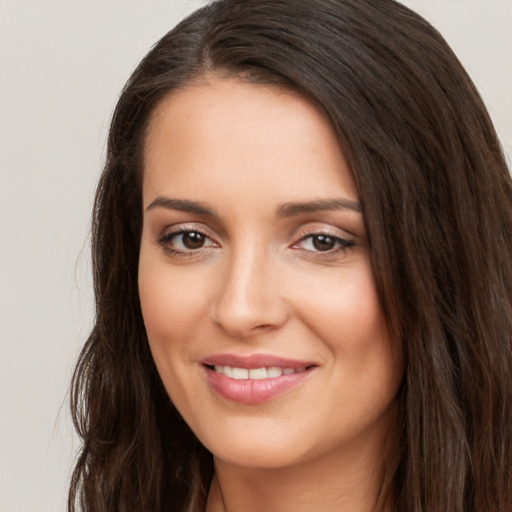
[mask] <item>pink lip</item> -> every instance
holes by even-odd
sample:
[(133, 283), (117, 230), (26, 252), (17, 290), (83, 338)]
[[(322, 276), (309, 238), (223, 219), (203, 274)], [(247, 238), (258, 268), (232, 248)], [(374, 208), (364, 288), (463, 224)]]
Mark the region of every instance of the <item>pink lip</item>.
[[(241, 356), (230, 354), (218, 354), (206, 358), (201, 361), (206, 377), (212, 389), (225, 399), (247, 405), (255, 405), (275, 398), (293, 389), (311, 375), (317, 365), (311, 362), (291, 360), (263, 354), (257, 354), (249, 356)], [(250, 369), (270, 367), (292, 368), (299, 371), (295, 373), (272, 378), (257, 380), (247, 379), (237, 380), (230, 378), (223, 374), (215, 372), (211, 367), (215, 365), (219, 365)]]
[(247, 356), (231, 354), (217, 354), (215, 355), (209, 356), (201, 360), (201, 364), (210, 366), (219, 365), (250, 369), (266, 367), (275, 367), (299, 369), (300, 368), (312, 366), (316, 366), (312, 361), (301, 361), (283, 358), (265, 354), (255, 354)]

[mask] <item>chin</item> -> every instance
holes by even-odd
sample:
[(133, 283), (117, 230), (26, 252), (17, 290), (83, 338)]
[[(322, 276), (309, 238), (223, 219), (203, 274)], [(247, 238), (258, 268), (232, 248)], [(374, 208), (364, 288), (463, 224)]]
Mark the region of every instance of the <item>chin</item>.
[(293, 435), (288, 428), (267, 428), (259, 422), (259, 426), (245, 429), (241, 428), (230, 428), (223, 432), (215, 432), (211, 430), (204, 436), (199, 433), (199, 438), (216, 459), (235, 466), (258, 469), (281, 468), (294, 465), (306, 459), (311, 447), (304, 446), (304, 437)]

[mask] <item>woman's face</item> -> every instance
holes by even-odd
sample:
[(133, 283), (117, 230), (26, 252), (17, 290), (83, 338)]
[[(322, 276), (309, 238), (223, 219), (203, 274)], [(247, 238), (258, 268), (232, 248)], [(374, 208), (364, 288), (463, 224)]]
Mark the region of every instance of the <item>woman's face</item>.
[(353, 178), (328, 121), (309, 103), (297, 95), (274, 86), (249, 84), (233, 79), (218, 78), (171, 94), (160, 106), (151, 123), (146, 146), (143, 188), (144, 218), (139, 267), (139, 285), (142, 310), (152, 353), (167, 392), (195, 434), (219, 460), (242, 466), (281, 467), (365, 447), (381, 449), (393, 416), (393, 403), (401, 377), (401, 359), (389, 334), (375, 288), (362, 212)]

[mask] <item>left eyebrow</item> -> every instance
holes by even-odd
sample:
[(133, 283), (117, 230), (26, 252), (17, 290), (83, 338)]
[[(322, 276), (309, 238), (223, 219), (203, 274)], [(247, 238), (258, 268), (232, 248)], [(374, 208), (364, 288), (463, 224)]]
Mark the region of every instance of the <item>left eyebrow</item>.
[(320, 211), (345, 210), (346, 209), (361, 213), (362, 213), (362, 207), (359, 202), (346, 199), (322, 199), (306, 202), (296, 202), (285, 203), (279, 206), (276, 210), (276, 218), (285, 218), (295, 216), (306, 213), (310, 213)]

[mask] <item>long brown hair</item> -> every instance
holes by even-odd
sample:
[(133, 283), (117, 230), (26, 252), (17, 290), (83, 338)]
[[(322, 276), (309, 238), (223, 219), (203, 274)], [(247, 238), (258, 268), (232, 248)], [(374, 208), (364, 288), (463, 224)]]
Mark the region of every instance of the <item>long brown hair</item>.
[(512, 505), (512, 183), (497, 137), (477, 90), (444, 40), (425, 20), (393, 0), (218, 0), (192, 14), (158, 42), (131, 76), (116, 107), (110, 131), (106, 165), (97, 190), (92, 227), (93, 268), (97, 319), (74, 372), (71, 404), (75, 425), (83, 441), (72, 479), (67, 510), (91, 512), (133, 511), (202, 511), (212, 473), (212, 457), (190, 431), (173, 406), (160, 381), (149, 350), (138, 298), (137, 272), (141, 227), (141, 185), (144, 139), (149, 119), (162, 98), (208, 72), (224, 73), (248, 80), (286, 85), (305, 96), (329, 116), (354, 173), (364, 211), (373, 268), (380, 298), (395, 340), (404, 354), (405, 374), (398, 398), (398, 414), (394, 442), (400, 449), (384, 468), (379, 506), (392, 496), (395, 512), (510, 512)]

